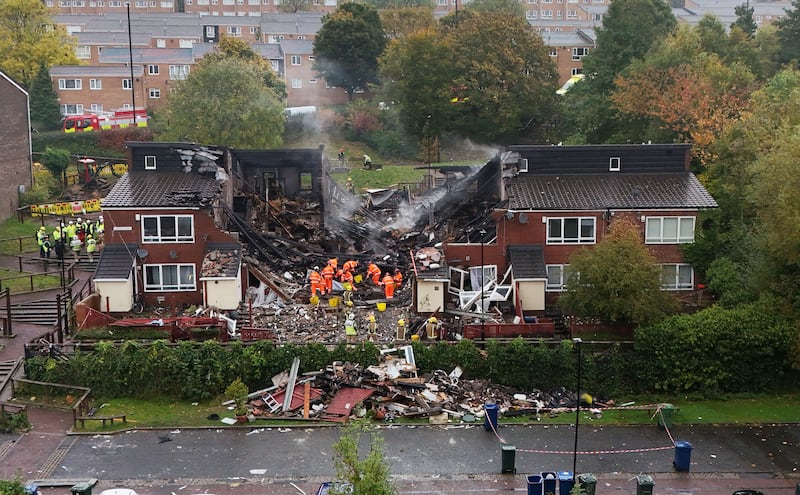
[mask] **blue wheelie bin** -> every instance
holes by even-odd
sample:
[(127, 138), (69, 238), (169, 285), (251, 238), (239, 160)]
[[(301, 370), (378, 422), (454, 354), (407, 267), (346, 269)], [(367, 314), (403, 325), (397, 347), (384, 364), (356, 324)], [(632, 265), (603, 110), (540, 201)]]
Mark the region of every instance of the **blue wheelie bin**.
[(543, 495), (543, 488), (542, 477), (539, 475), (528, 475), (527, 478), (527, 495)]
[(541, 472), (541, 476), (543, 481), (543, 495), (556, 495), (557, 483), (558, 482), (557, 473), (553, 472)]
[(675, 447), (675, 455), (673, 465), (677, 471), (681, 471), (690, 472), (690, 467), (692, 445), (687, 441), (676, 441), (674, 445)]
[(485, 407), (485, 416), (484, 427), (486, 431), (496, 431), (498, 426), (498, 417), (499, 409), (497, 404), (491, 403), (486, 403), (484, 407)]
[(559, 489), (559, 495), (570, 495), (574, 485), (574, 477), (572, 472), (568, 471), (562, 471), (558, 473)]

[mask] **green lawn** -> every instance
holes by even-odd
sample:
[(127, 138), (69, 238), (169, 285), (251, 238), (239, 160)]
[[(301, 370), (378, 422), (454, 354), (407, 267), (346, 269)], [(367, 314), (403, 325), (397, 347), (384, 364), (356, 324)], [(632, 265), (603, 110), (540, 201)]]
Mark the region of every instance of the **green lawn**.
[[(15, 216), (4, 221), (0, 226), (0, 254), (4, 254), (17, 255), (23, 253), (38, 252), (38, 247), (35, 235), (37, 230), (41, 225), (41, 219), (28, 217), (23, 223), (19, 222)], [(19, 237), (23, 237), (22, 242), (22, 249), (20, 252), (20, 244)], [(52, 233), (52, 227), (48, 229), (48, 233)]]
[[(700, 424), (792, 423), (800, 423), (800, 393), (777, 396), (767, 396), (691, 402), (682, 402), (678, 399), (662, 400), (675, 406), (672, 418), (675, 425)], [(127, 428), (160, 427), (215, 427), (224, 426), (219, 421), (206, 419), (212, 414), (217, 414), (221, 417), (233, 417), (232, 412), (220, 404), (225, 399), (221, 399), (197, 403), (162, 401), (148, 401), (133, 399), (116, 399), (100, 402), (105, 405), (97, 411), (97, 415), (127, 414), (128, 425), (116, 423), (103, 428), (100, 422), (87, 421), (85, 431), (112, 431)], [(581, 412), (581, 424), (598, 425), (655, 425), (654, 409), (646, 410), (605, 410), (599, 418), (587, 410)], [(526, 423), (557, 424), (574, 424), (575, 412), (565, 412), (555, 415), (544, 415), (538, 420), (529, 416), (521, 416), (510, 418), (501, 417), (500, 421), (505, 424)], [(286, 426), (294, 424), (308, 425), (308, 421), (275, 419), (269, 420), (259, 419), (253, 426)], [(413, 421), (400, 420), (401, 423), (427, 423), (427, 418)]]
[(59, 275), (36, 275), (32, 277), (33, 288), (31, 285), (31, 276), (14, 270), (0, 269), (0, 289), (10, 288), (12, 293), (18, 293), (56, 288), (61, 285), (61, 281)]

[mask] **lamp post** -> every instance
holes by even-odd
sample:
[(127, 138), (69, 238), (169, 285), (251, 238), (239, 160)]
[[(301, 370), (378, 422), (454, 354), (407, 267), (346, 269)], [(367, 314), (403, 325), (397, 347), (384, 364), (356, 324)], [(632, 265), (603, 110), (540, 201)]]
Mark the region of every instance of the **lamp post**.
[(129, 57), (130, 75), (131, 97), (133, 116), (133, 122), (135, 126), (137, 120), (136, 116), (135, 93), (135, 83), (133, 66), (132, 43), (131, 23), (130, 10), (130, 2), (126, 2), (127, 16), (128, 37), (129, 45)]
[(580, 395), (581, 381), (582, 355), (582, 340), (579, 338), (572, 338), (573, 341), (577, 348), (577, 370), (576, 413), (574, 438), (573, 461), (573, 480), (575, 480), (577, 476), (577, 472), (576, 468), (577, 464), (578, 440), (579, 419), (580, 411), (580, 405), (581, 399)]
[(484, 258), (484, 240), (486, 232), (486, 229), (481, 229), (479, 233), (481, 237), (481, 271), (480, 275), (481, 291), (480, 303), (481, 315), (481, 336), (482, 340), (485, 340), (485, 335), (484, 294), (485, 281)]

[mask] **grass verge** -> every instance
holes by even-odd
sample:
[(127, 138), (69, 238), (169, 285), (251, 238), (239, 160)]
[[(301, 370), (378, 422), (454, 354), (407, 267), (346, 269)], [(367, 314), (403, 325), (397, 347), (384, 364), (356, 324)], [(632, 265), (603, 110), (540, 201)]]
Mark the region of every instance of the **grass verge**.
[[(87, 422), (85, 429), (78, 428), (74, 431), (101, 432), (115, 431), (127, 428), (159, 427), (163, 428), (194, 427), (224, 427), (220, 420), (208, 419), (212, 414), (217, 414), (220, 418), (233, 417), (233, 412), (221, 404), (224, 399), (196, 403), (179, 402), (160, 399), (149, 400), (129, 399), (114, 399), (97, 403), (102, 405), (98, 410), (97, 415), (127, 414), (128, 425), (116, 422), (103, 428), (99, 422)], [(797, 413), (800, 408), (800, 393), (775, 396), (762, 396), (688, 402), (682, 402), (676, 398), (658, 401), (674, 404), (672, 420), (676, 425), (703, 424), (798, 423), (800, 419)], [(657, 420), (654, 416), (655, 408), (638, 410), (633, 409), (603, 410), (601, 417), (597, 417), (587, 410), (581, 410), (581, 424), (598, 425), (655, 425)], [(553, 415), (544, 414), (538, 419), (534, 416), (500, 417), (503, 424), (537, 423), (549, 425), (572, 425), (576, 414), (572, 411)], [(300, 419), (259, 419), (250, 426), (258, 427), (269, 426), (309, 425), (308, 421)], [(398, 423), (424, 424), (428, 422), (427, 418), (418, 420), (402, 420)]]
[(24, 292), (51, 289), (59, 287), (61, 282), (59, 276), (47, 275), (31, 275), (12, 270), (0, 269), (0, 289), (10, 288), (12, 293), (18, 294)]
[[(12, 217), (5, 220), (0, 226), (0, 254), (13, 255), (17, 255), (28, 252), (38, 252), (39, 248), (36, 239), (36, 231), (41, 225), (41, 218), (34, 219), (28, 216), (24, 222), (19, 222), (16, 217)], [(21, 238), (22, 245), (20, 249), (20, 240), (17, 238)], [(51, 227), (48, 233), (53, 232)]]

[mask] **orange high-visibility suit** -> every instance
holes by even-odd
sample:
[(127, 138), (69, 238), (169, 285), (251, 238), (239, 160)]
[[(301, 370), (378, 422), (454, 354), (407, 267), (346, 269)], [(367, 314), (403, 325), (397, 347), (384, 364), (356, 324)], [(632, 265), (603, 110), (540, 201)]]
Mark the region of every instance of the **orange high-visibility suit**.
[(402, 284), (403, 280), (403, 276), (399, 269), (396, 269), (393, 278), (397, 287), (398, 287)]
[(374, 263), (370, 263), (367, 272), (367, 276), (370, 277), (375, 285), (380, 285), (380, 281), (381, 271), (379, 267)]
[(322, 278), (319, 272), (314, 270), (309, 273), (309, 279), (311, 286), (311, 295), (314, 297), (319, 289), (320, 295), (324, 295), (326, 291), (326, 288), (322, 281)]
[(385, 295), (385, 299), (392, 299), (393, 297), (395, 286), (395, 282), (391, 275), (387, 272), (384, 277), (382, 281), (384, 287)]
[(356, 291), (353, 274), (349, 271), (344, 271), (342, 274), (340, 281), (344, 284), (349, 284), (350, 288), (351, 286), (351, 291), (355, 292)]
[(329, 294), (332, 293), (332, 284), (335, 272), (334, 268), (331, 264), (327, 264), (322, 270), (322, 276), (324, 280), (324, 283), (326, 290)]
[(345, 271), (355, 272), (359, 263), (355, 260), (348, 260), (343, 264), (342, 269)]

